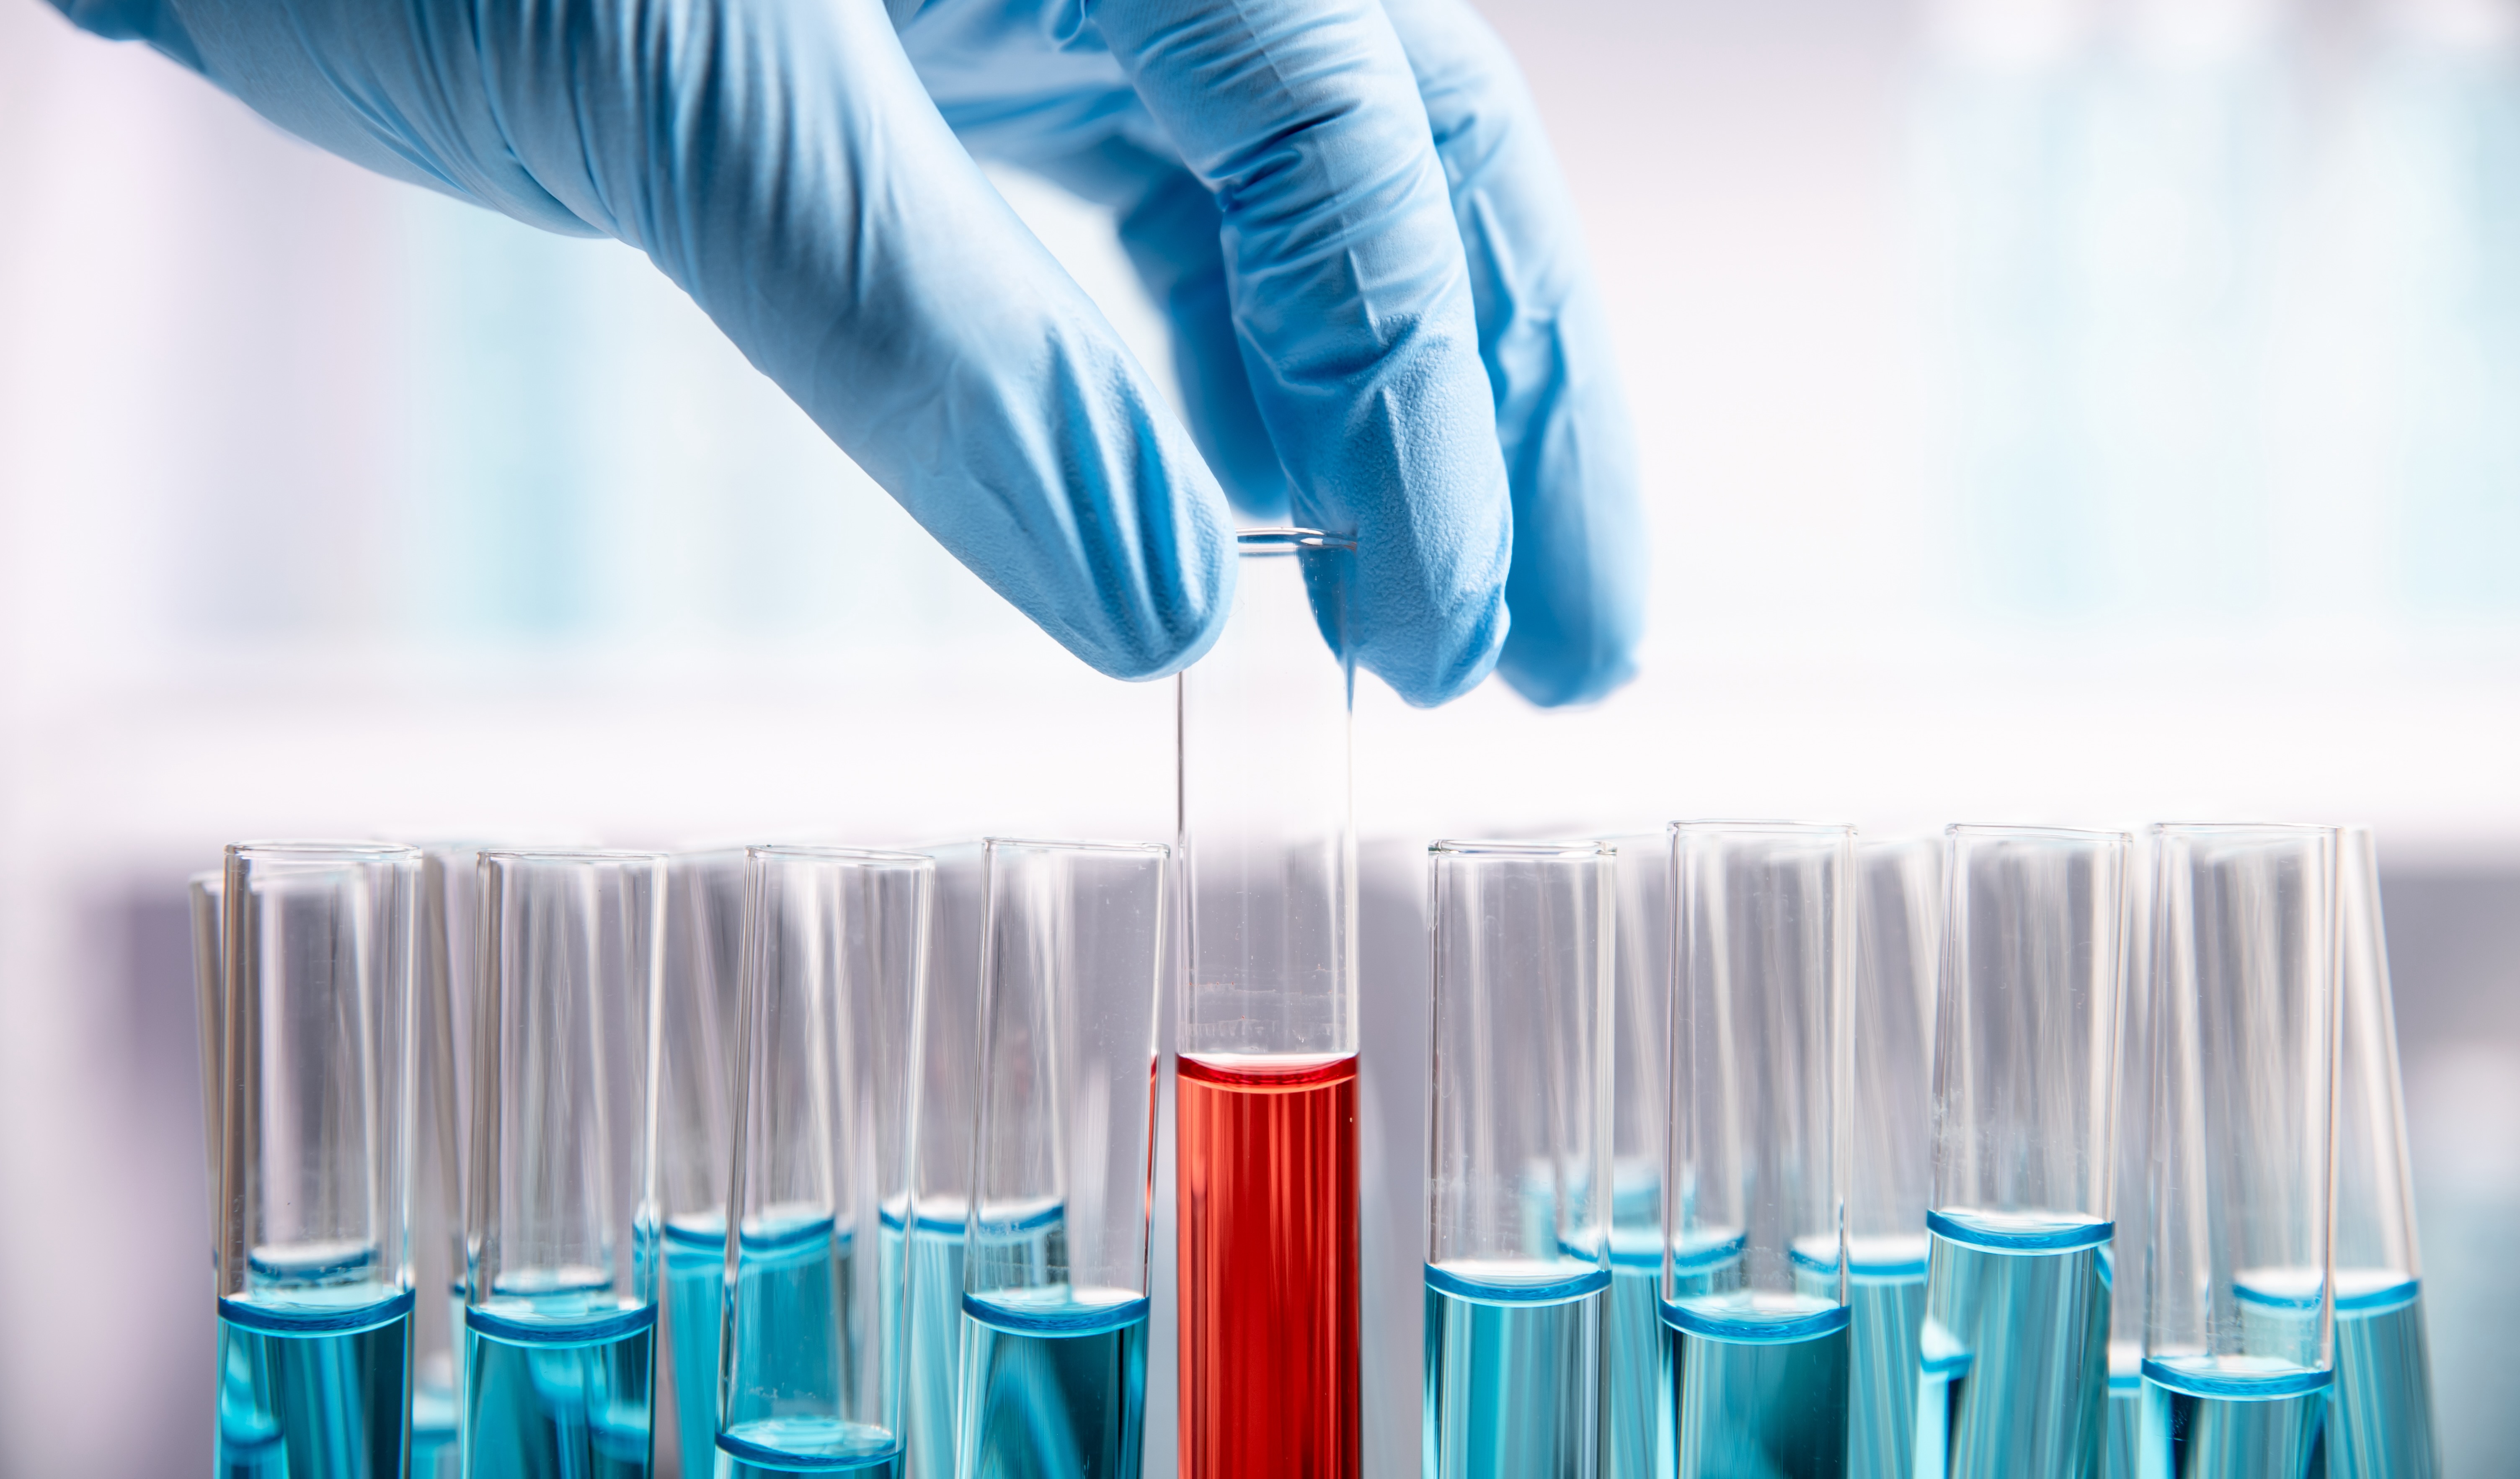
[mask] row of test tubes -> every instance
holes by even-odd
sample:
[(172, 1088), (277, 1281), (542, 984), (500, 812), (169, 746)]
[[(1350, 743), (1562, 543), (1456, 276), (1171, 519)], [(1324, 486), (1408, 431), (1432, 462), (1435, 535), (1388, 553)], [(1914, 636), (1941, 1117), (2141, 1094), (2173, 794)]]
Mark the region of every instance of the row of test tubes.
[[(1185, 1479), (1361, 1474), (1357, 895), (1348, 768), (1347, 545), (1305, 530), (1245, 534), (1234, 620), (1181, 686), (1181, 824), (1173, 846), (999, 841), (901, 849), (774, 845), (680, 854), (373, 844), (240, 844), (195, 890), (221, 1342), (221, 1473), (647, 1476), (663, 1449), (687, 1476), (845, 1472), (889, 1479), (1138, 1475), (1146, 1401), (1152, 1173), (1163, 1080), (1156, 1003), (1173, 975), (1180, 1465)], [(2368, 834), (2323, 828), (2161, 827), (2145, 834), (1958, 827), (1935, 842), (1862, 842), (1845, 827), (1694, 823), (1585, 842), (1439, 842), (1429, 851), (1430, 1027), (1422, 1462), (1429, 1479), (1892, 1475), (2427, 1475), (2434, 1470), (2390, 1008)]]

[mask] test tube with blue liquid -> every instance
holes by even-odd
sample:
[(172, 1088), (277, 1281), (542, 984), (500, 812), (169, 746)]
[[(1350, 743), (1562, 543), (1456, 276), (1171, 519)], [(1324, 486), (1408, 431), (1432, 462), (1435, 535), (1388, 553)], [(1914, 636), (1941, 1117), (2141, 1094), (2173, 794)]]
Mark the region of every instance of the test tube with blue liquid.
[(716, 1479), (770, 1479), (799, 1471), (899, 1479), (903, 1461), (903, 1356), (898, 1263), (881, 1254), (882, 1212), (903, 1202), (913, 1146), (906, 1093), (934, 864), (918, 854), (802, 846), (747, 848), (741, 981), (741, 1061), (720, 1365)]
[(1949, 829), (1944, 969), (1937, 1007), (1931, 1266), (1919, 1393), (1919, 1471), (1976, 1479), (2037, 1474), (2097, 1478), (2105, 1457), (2113, 1164), (2110, 1143), (2128, 837), (2120, 832), (1961, 826)]
[(2155, 828), (2154, 1074), (2141, 1472), (2148, 1479), (2305, 1479), (2327, 1472), (2333, 1288), (2331, 1254), (2332, 1096), (2337, 1041), (2337, 831), (2328, 828), (2171, 825)]
[(2150, 1193), (2149, 1173), (2152, 1074), (2152, 902), (2155, 879), (2150, 855), (2150, 833), (2132, 836), (2127, 890), (2129, 901), (2122, 979), (2115, 1120), (2112, 1139), (2113, 1184), (2106, 1468), (2107, 1479), (2139, 1479), (2143, 1385), (2141, 1370)]
[(974, 1070), (980, 1035), (981, 964), (987, 896), (987, 845), (971, 841), (918, 847), (935, 863), (923, 981), (920, 987), (911, 1113), (917, 1133), (906, 1201), (884, 1211), (885, 1253), (903, 1266), (897, 1283), (906, 1324), (905, 1407), (906, 1479), (951, 1479), (955, 1471), (955, 1395), (963, 1335), (964, 1239), (971, 1202), (972, 1143), (982, 1077)]
[(410, 1450), (412, 1277), (409, 1215), (414, 1050), (412, 988), (420, 854), (392, 844), (274, 842), (231, 845), (220, 889), (221, 1041), (216, 1059), (221, 1118), (216, 1259), (221, 1376), (216, 1469), (223, 1476), (325, 1475), (327, 1479), (390, 1479), (403, 1474)]
[(1605, 1419), (1602, 1465), (1604, 1479), (1654, 1479), (1662, 1326), (1657, 1308), (1662, 1259), (1661, 1186), (1667, 1103), (1668, 1012), (1673, 926), (1670, 841), (1665, 832), (1607, 838), (1615, 856), (1612, 1034), (1608, 1076), (1611, 1082), (1610, 1290), (1606, 1315), (1608, 1354), (1602, 1377)]
[(744, 854), (741, 847), (673, 853), (668, 862), (668, 905), (659, 1078), (659, 1192), (662, 1200), (663, 1318), (674, 1419), (672, 1436), (685, 1479), (708, 1479), (715, 1466), (721, 1317), (726, 1269), (725, 1230), (734, 1138), (733, 1106)]
[(986, 844), (986, 905), (977, 1067), (979, 1095), (970, 1152), (970, 1197), (964, 1255), (955, 1473), (962, 1479), (1139, 1479), (1143, 1466), (1151, 1176), (1157, 1096), (1156, 996), (1163, 960), (1167, 848), (1153, 844), (1087, 844), (993, 839)]
[(2342, 984), (2334, 1164), (2334, 1377), (2326, 1453), (2331, 1479), (2434, 1479), (2439, 1468), (2398, 1054), (2375, 848), (2368, 828), (2347, 828), (2341, 833), (2339, 880)]
[(414, 1317), (413, 1479), (456, 1479), (460, 1471), (460, 1393), (465, 1229), (462, 1206), (463, 1089), (461, 1044), (466, 1043), (478, 960), (475, 915), (478, 899), (478, 845), (424, 842), (415, 1015), (419, 1045), (413, 1222), (417, 1299)]
[(1853, 829), (1841, 826), (1767, 823), (1684, 823), (1672, 829), (1678, 915), (1664, 1205), (1662, 1472), (1676, 1479), (1724, 1479), (1746, 1472), (1780, 1479), (1834, 1479), (1847, 1469), (1850, 1370), (1844, 1223), (1852, 1093), (1852, 990), (1855, 913)]
[(1849, 1472), (1853, 1479), (1909, 1479), (1914, 1460), (1920, 1337), (1926, 1303), (1928, 1245), (1925, 1219), (1931, 1188), (1931, 1033), (1941, 924), (1941, 846), (1927, 837), (1859, 843), (1853, 1140), (1848, 1217), (1851, 1373)]
[(1425, 1290), (1422, 1470), (1427, 1479), (1595, 1479), (1601, 1471), (1605, 1412), (1602, 1400), (1609, 1294), (1610, 1044), (1615, 851), (1604, 843), (1449, 842), (1428, 850), (1433, 980), (1430, 1025), (1428, 1223)]
[(471, 1143), (468, 1173), (462, 1442), (464, 1471), (473, 1479), (567, 1474), (574, 1479), (643, 1479), (652, 1472), (657, 1240), (655, 1088), (666, 878), (663, 853), (500, 848), (480, 853), (477, 884), (480, 971), (472, 1018)]

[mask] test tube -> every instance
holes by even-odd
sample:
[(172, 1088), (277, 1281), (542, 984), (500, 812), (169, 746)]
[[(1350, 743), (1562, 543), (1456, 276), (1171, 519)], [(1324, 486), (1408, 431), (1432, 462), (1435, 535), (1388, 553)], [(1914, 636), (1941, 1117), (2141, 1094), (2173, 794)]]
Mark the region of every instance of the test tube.
[(2297, 1479), (2316, 1473), (2331, 1384), (2331, 1087), (2336, 1069), (2336, 831), (2328, 828), (2168, 825), (2155, 829), (2155, 1039), (2142, 1473), (2187, 1479)]
[(2105, 1457), (2111, 1181), (2110, 1136), (2128, 838), (2121, 832), (1958, 826), (1949, 829), (1944, 971), (1938, 1003), (1933, 1099), (1934, 1150), (1931, 1261), (1922, 1355), (1919, 1455), (1939, 1454), (1953, 1479), (2002, 1479), (2023, 1474), (2095, 1474)]
[(2144, 1388), (2140, 1371), (2145, 1296), (2145, 1256), (2149, 1225), (2149, 1169), (2152, 1069), (2152, 902), (2155, 883), (2148, 831), (2131, 838), (2125, 940), (2112, 1148), (2113, 1171), (2108, 1399), (2107, 1479), (2142, 1479), (2140, 1434)]
[(1178, 831), (1184, 933), (1176, 1061), (1180, 1324), (1180, 1435), (1182, 1479), (1350, 1479), (1361, 1467), (1355, 849), (1351, 822), (1349, 741), (1354, 664), (1346, 628), (1355, 546), (1316, 531), (1267, 530), (1241, 533), (1235, 607), (1213, 650), (1179, 679)]
[(886, 1250), (901, 1262), (906, 1329), (905, 1479), (953, 1479), (955, 1472), (955, 1403), (962, 1348), (965, 1232), (971, 1204), (972, 1147), (979, 1098), (981, 959), (987, 901), (987, 844), (971, 841), (918, 847), (935, 864), (924, 976), (919, 995), (918, 1057), (911, 1089), (916, 1143), (907, 1206), (885, 1208)]
[(1669, 1098), (1671, 1120), (1664, 1184), (1662, 1472), (1678, 1479), (1724, 1479), (1745, 1472), (1790, 1479), (1835, 1479), (1846, 1466), (1850, 1369), (1844, 1232), (1852, 1079), (1851, 1028), (1855, 903), (1851, 827), (1775, 823), (1686, 823), (1672, 828), (1678, 905)]
[(460, 1469), (460, 1353), (457, 1336), (462, 1327), (465, 1227), (462, 1206), (462, 1059), (457, 1048), (470, 1021), (478, 953), (474, 924), (478, 893), (478, 846), (471, 843), (422, 843), (420, 924), (415, 984), (418, 1078), (413, 1216), (417, 1301), (414, 1316), (413, 1479), (455, 1479)]
[(865, 1479), (898, 1479), (902, 1458), (902, 1354), (897, 1263), (881, 1256), (881, 1213), (903, 1201), (912, 1145), (905, 1092), (933, 863), (916, 854), (801, 846), (747, 848), (742, 978), (742, 1057), (720, 1366), (717, 1479), (774, 1479), (800, 1470), (842, 1470)]
[(1149, 1229), (1156, 1084), (1155, 997), (1163, 961), (1165, 846), (992, 840), (986, 844), (987, 909), (971, 1182), (963, 1284), (956, 1472), (965, 1479), (1138, 1479), (1142, 1472)]
[(1425, 1281), (1424, 1473), (1431, 1479), (1594, 1479), (1601, 1472), (1609, 1263), (1611, 949), (1615, 889), (1613, 849), (1599, 842), (1558, 844), (1445, 841), (1428, 850), (1433, 985), (1430, 1016), (1428, 1226)]
[(477, 913), (480, 960), (472, 1025), (462, 1447), (467, 1475), (584, 1475), (594, 1479), (641, 1479), (652, 1471), (657, 1224), (655, 1091), (667, 860), (660, 852), (503, 848), (479, 854)]
[(409, 1216), (413, 1057), (411, 991), (419, 856), (413, 849), (375, 843), (256, 842), (229, 846), (221, 888), (225, 997), (219, 1063), (221, 1121), (217, 1277), (222, 1376), (217, 1469), (224, 1475), (322, 1474), (331, 1479), (396, 1479), (409, 1454), (412, 1278)]
[(1667, 1105), (1668, 1009), (1673, 927), (1671, 855), (1668, 835), (1657, 832), (1608, 838), (1615, 855), (1612, 1056), (1610, 1270), (1608, 1355), (1602, 1379), (1605, 1425), (1602, 1469), (1605, 1479), (1654, 1479), (1662, 1326), (1657, 1310), (1662, 1260), (1661, 1185)]
[(714, 1471), (727, 1199), (734, 1143), (733, 1102), (744, 853), (736, 847), (675, 853), (666, 864), (669, 897), (661, 1017), (659, 1179), (662, 1212), (665, 1342), (681, 1471), (689, 1479), (707, 1479)]
[(2335, 1383), (2327, 1444), (2329, 1473), (2338, 1479), (2433, 1479), (2439, 1469), (2398, 1055), (2375, 847), (2369, 828), (2345, 828), (2340, 836), (2339, 925), (2342, 932), (2342, 996), (2334, 1158)]
[(1853, 1479), (1909, 1479), (1913, 1459), (1920, 1335), (1925, 1312), (1929, 1251), (1925, 1220), (1931, 1188), (1931, 1031), (1942, 920), (1941, 848), (1933, 838), (1859, 842), (1853, 1130), (1848, 1217), (1851, 1373), (1849, 1472)]

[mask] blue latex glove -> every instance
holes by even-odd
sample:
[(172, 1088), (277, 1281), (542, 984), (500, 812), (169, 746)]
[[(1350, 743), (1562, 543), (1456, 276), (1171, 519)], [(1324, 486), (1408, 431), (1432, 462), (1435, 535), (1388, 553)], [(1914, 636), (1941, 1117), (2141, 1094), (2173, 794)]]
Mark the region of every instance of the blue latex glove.
[[(144, 38), (294, 133), (357, 162), (560, 232), (611, 235), (643, 250), (956, 557), (1098, 670), (1132, 678), (1171, 672), (1206, 650), (1232, 598), (1233, 531), (1209, 461), (1246, 512), (1357, 536), (1359, 658), (1414, 703), (1443, 702), (1494, 666), (1542, 703), (1597, 697), (1629, 676), (1645, 583), (1631, 452), (1603, 328), (1561, 184), (1510, 61), (1461, 0), (53, 0), (92, 31)], [(1131, 255), (1171, 318), (1193, 432), (1186, 432), (1100, 313), (996, 196), (965, 148), (1030, 165), (1118, 209)]]

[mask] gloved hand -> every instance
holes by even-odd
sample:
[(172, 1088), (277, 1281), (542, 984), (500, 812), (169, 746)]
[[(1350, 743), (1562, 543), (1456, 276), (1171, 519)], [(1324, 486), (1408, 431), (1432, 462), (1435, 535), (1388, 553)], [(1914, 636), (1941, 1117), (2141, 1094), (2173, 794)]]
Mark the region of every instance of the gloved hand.
[[(956, 557), (1098, 670), (1141, 678), (1182, 667), (1211, 643), (1232, 596), (1233, 531), (1203, 449), (1247, 514), (1349, 533), (1359, 539), (1358, 657), (1414, 703), (1439, 703), (1472, 687), (1492, 665), (1542, 703), (1597, 697), (1626, 679), (1642, 609), (1643, 568), (1631, 450), (1605, 335), (1563, 190), (1511, 63), (1462, 0), (53, 0), (87, 29), (147, 40), (292, 132), (352, 160), (559, 232), (610, 235), (643, 250)], [(998, 198), (947, 122), (974, 152), (1026, 163), (1118, 209), (1128, 249), (1171, 320), (1195, 437), (1186, 432), (1100, 313)]]

